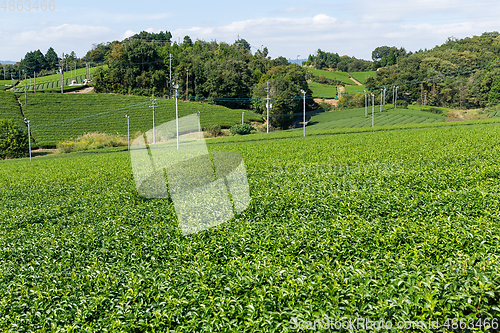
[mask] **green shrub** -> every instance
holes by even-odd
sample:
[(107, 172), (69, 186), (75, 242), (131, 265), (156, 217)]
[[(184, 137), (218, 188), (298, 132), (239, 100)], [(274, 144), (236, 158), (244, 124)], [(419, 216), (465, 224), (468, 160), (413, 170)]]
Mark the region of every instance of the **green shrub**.
[(223, 133), (220, 125), (213, 125), (208, 127), (207, 126), (206, 130), (210, 136), (214, 137), (221, 136), (222, 136)]
[(397, 104), (397, 108), (407, 109), (408, 107), (408, 102), (407, 102), (403, 100), (398, 100)]
[(232, 135), (238, 135), (236, 134), (242, 135), (249, 134), (253, 131), (255, 131), (255, 128), (249, 124), (239, 124), (231, 127), (229, 130)]
[(441, 114), (443, 113), (442, 110), (441, 110), (437, 108), (432, 107), (428, 107), (426, 108), (422, 108), (421, 111), (424, 111), (433, 113), (437, 114)]
[(112, 135), (104, 133), (87, 133), (86, 135), (80, 136), (76, 139), (57, 143), (57, 149), (62, 153), (67, 153), (71, 152), (88, 150), (105, 148), (110, 147), (127, 146), (128, 144), (127, 138), (119, 135)]
[(11, 158), (18, 158), (27, 156), (29, 152), (28, 135), (27, 131), (16, 124), (15, 125), (11, 119), (0, 119), (0, 159)]

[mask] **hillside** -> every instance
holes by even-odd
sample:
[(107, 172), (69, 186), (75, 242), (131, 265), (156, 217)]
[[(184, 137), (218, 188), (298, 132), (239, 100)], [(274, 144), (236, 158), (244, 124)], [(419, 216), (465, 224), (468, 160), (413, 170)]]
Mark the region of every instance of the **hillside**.
[[(41, 93), (28, 95), (28, 105), (23, 107), (24, 115), (31, 121), (32, 135), (39, 147), (53, 147), (59, 142), (90, 132), (98, 132), (127, 134), (127, 123), (124, 116), (129, 114), (131, 134), (137, 131), (144, 132), (152, 128), (152, 111), (150, 99), (146, 97), (105, 94), (64, 94)], [(204, 128), (215, 125), (219, 125), (227, 128), (241, 122), (241, 114), (243, 110), (236, 110), (204, 103), (179, 101), (179, 117), (201, 111), (201, 124)], [(158, 106), (155, 111), (156, 125), (175, 119), (175, 100), (157, 99)], [(1, 118), (17, 114), (20, 120), (19, 106), (12, 103), (10, 108), (6, 108), (0, 115)], [(245, 121), (261, 120), (261, 116), (245, 115)], [(14, 100), (14, 94), (6, 92), (4, 98)]]

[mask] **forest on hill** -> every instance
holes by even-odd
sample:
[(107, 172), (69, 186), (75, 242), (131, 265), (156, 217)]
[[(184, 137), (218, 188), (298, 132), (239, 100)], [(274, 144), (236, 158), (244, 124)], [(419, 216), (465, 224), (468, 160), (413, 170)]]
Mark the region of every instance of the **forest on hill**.
[(426, 104), (433, 106), (468, 108), (479, 108), (500, 103), (500, 34), (496, 32), (489, 32), (481, 35), (459, 39), (451, 37), (443, 44), (430, 50), (404, 54), (395, 64), (382, 67), (377, 71), (376, 77), (369, 78), (366, 83), (367, 88), (373, 91), (394, 85), (398, 85), (403, 97), (410, 103)]

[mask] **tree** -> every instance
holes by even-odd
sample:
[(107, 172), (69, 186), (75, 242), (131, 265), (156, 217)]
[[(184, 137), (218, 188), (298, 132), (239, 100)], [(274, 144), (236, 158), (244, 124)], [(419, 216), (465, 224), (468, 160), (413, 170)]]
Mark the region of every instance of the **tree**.
[(0, 119), (0, 159), (9, 158), (18, 158), (27, 156), (29, 147), (28, 142), (28, 132), (17, 125), (11, 120)]
[(57, 54), (51, 46), (47, 51), (45, 55), (45, 64), (46, 64), (44, 69), (49, 70), (53, 70), (57, 68), (58, 64), (58, 56)]
[(193, 43), (190, 37), (189, 36), (185, 36), (183, 40), (183, 45), (192, 46), (193, 44)]

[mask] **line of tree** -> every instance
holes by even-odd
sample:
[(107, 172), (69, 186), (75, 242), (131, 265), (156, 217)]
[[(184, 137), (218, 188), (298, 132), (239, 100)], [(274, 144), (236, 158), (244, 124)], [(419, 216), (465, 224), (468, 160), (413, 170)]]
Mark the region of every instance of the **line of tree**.
[[(290, 64), (283, 56), (272, 60), (268, 55), (268, 49), (264, 47), (252, 54), (250, 45), (245, 39), (240, 39), (231, 44), (214, 41), (208, 42), (201, 40), (193, 42), (189, 36), (184, 37), (183, 43), (169, 42), (171, 34), (165, 31), (159, 39), (154, 33), (142, 32), (123, 41), (97, 45), (87, 54), (87, 58), (97, 61), (102, 59), (109, 65), (97, 71), (93, 77), (96, 92), (112, 92), (124, 94), (170, 96), (174, 94), (174, 84), (178, 85), (178, 97), (211, 102), (233, 108), (253, 109), (260, 113), (265, 110), (262, 102), (253, 102), (255, 98), (267, 97), (267, 82), (270, 82), (270, 95), (273, 105), (272, 114), (289, 114), (302, 111), (302, 100), (296, 97), (301, 96), (301, 89), (305, 90), (310, 97), (312, 93), (307, 86), (305, 69), (296, 64)], [(287, 127), (294, 121), (293, 117), (272, 117), (271, 125), (283, 128)]]
[(315, 55), (309, 55), (308, 60), (303, 63), (304, 66), (311, 66), (317, 69), (328, 69), (337, 70), (345, 72), (355, 72), (372, 70), (374, 67), (373, 63), (369, 61), (352, 57), (345, 55), (341, 56), (340, 57), (338, 53), (326, 52), (319, 49), (318, 50)]

